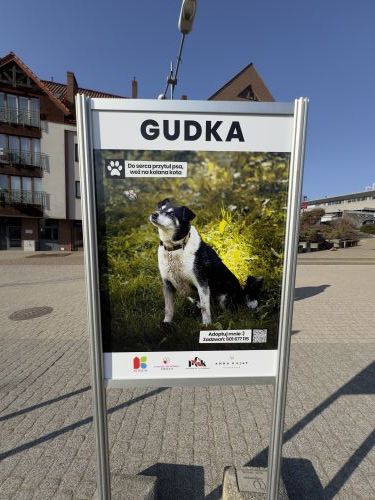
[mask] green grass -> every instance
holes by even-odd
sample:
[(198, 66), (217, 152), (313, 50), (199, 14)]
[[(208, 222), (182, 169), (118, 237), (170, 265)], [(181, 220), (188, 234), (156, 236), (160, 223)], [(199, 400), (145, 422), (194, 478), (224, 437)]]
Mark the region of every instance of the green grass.
[[(216, 305), (212, 303), (212, 324), (206, 328), (202, 325), (200, 311), (185, 297), (175, 294), (175, 317), (170, 327), (162, 324), (164, 313), (164, 302), (161, 279), (158, 274), (156, 255), (151, 268), (139, 270), (138, 274), (131, 276), (129, 271), (124, 275), (118, 272), (111, 273), (103, 283), (102, 290), (108, 287), (106, 295), (110, 297), (109, 307), (103, 319), (104, 338), (111, 339), (105, 343), (106, 350), (112, 352), (143, 351), (206, 350), (214, 349), (213, 345), (205, 345), (199, 344), (199, 331), (206, 329), (240, 329), (267, 328), (269, 339), (266, 348), (275, 348), (277, 344), (277, 326), (278, 316), (274, 306), (266, 303), (268, 292), (264, 291), (261, 300), (261, 308), (257, 311), (252, 311), (244, 306), (232, 311), (223, 311)], [(250, 345), (227, 344), (220, 345), (220, 349), (248, 349)], [(117, 259), (116, 266), (128, 267), (123, 259)], [(251, 348), (265, 349), (264, 344), (253, 344)]]

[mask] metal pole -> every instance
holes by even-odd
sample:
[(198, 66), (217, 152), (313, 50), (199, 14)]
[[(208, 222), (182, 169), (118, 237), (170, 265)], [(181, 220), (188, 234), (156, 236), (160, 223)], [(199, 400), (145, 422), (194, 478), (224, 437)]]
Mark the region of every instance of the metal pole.
[(173, 67), (173, 62), (171, 62), (171, 67), (169, 76), (167, 80), (167, 84), (163, 94), (163, 98), (165, 99), (167, 91), (168, 91), (169, 85), (171, 85), (170, 98), (173, 101), (175, 87), (177, 84), (177, 79), (179, 67), (182, 60), (181, 56), (185, 39), (186, 34), (182, 34), (182, 37), (181, 37), (179, 49), (176, 61), (176, 68), (174, 72)]
[(179, 67), (182, 59), (181, 60), (181, 56), (185, 39), (186, 34), (182, 34), (178, 55), (177, 57), (176, 68), (174, 75), (174, 82), (176, 82), (172, 85), (172, 89), (171, 98), (173, 100), (175, 86), (177, 85), (177, 79)]
[(94, 169), (91, 132), (90, 100), (83, 95), (78, 94), (76, 98), (77, 124), (80, 170), (82, 189), (82, 203), (84, 238), (85, 272), (90, 349), (93, 403), (93, 420), (96, 439), (97, 471), (98, 495), (100, 500), (110, 500), (111, 496), (110, 485), (110, 472), (108, 450), (108, 437), (106, 411), (106, 402), (103, 371), (103, 360), (101, 338), (100, 303), (98, 273), (97, 237), (94, 187)]
[(288, 197), (288, 205), (285, 244), (284, 267), (280, 313), (278, 363), (274, 389), (272, 424), (268, 460), (267, 495), (267, 500), (276, 500), (278, 496), (282, 451), (285, 410), (291, 334), (296, 266), (298, 239), (298, 228), (301, 196), (302, 178), (308, 101), (305, 97), (295, 100), (293, 139), (290, 163), (290, 177)]

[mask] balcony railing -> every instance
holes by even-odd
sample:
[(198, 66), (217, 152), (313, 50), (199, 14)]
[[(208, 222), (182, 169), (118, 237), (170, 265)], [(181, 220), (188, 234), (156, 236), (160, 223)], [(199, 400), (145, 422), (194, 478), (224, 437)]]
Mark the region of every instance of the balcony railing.
[(7, 106), (2, 106), (0, 109), (0, 122), (6, 123), (10, 125), (12, 124), (16, 124), (24, 126), (28, 126), (40, 128), (41, 126), (40, 115), (39, 111), (22, 110), (15, 107)]
[(0, 148), (0, 167), (2, 163), (3, 164), (20, 166), (20, 165), (36, 167), (41, 169), (45, 169), (46, 156), (44, 153), (19, 150), (15, 150), (4, 148)]
[(0, 192), (0, 203), (13, 204), (32, 205), (41, 207), (45, 207), (46, 196), (46, 192), (36, 192), (21, 190), (4, 190), (3, 188)]

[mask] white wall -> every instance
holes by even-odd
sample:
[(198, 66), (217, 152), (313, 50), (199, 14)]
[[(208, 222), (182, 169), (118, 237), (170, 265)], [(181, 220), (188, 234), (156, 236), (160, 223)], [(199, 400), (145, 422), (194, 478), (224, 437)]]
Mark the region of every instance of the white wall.
[(79, 169), (79, 165), (78, 161), (75, 161), (75, 144), (77, 144), (77, 135), (75, 129), (74, 131), (70, 131), (65, 134), (67, 149), (66, 147), (67, 155), (68, 183), (68, 218), (76, 220), (81, 220), (81, 202), (80, 198), (76, 198), (76, 181), (80, 181)]
[[(47, 196), (46, 206), (44, 212), (46, 217), (50, 218), (63, 219), (67, 218), (66, 193), (66, 188), (65, 131), (75, 133), (76, 127), (68, 125), (50, 122), (43, 122), (41, 144), (41, 152), (47, 154), (46, 167), (42, 181), (42, 186)], [(73, 164), (74, 162), (74, 150), (73, 152)]]

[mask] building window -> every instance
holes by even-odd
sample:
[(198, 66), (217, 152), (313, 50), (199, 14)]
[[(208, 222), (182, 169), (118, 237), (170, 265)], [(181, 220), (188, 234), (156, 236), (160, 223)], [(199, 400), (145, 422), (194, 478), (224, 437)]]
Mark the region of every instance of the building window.
[(31, 138), (10, 135), (0, 134), (0, 163), (5, 163), (13, 165), (28, 165), (42, 168), (42, 164), (43, 156), (40, 152), (40, 139), (36, 138), (30, 139)]
[(79, 160), (78, 148), (78, 144), (76, 142), (74, 145), (74, 158), (75, 162), (78, 162)]
[(251, 85), (248, 85), (247, 87), (238, 94), (238, 97), (252, 101), (258, 101), (258, 98), (257, 98)]
[(7, 162), (6, 158), (7, 142), (7, 136), (4, 134), (0, 134), (0, 163), (5, 163)]
[(44, 219), (46, 220), (41, 220), (41, 224), (40, 228), (41, 238), (45, 240), (54, 241), (58, 241), (59, 237), (58, 225), (58, 221), (51, 219)]
[(19, 96), (12, 94), (0, 93), (0, 121), (12, 124), (19, 124), (25, 126), (31, 126), (40, 127), (40, 102), (39, 98), (30, 98), (23, 96)]
[(1, 202), (12, 203), (31, 204), (44, 206), (44, 196), (42, 192), (41, 180), (40, 178), (23, 176), (17, 176), (1, 174), (0, 177), (0, 198)]
[(81, 198), (81, 194), (80, 181), (75, 181), (75, 197), (79, 199)]
[(7, 175), (1, 174), (0, 177), (0, 191), (7, 191), (9, 188), (9, 179)]

